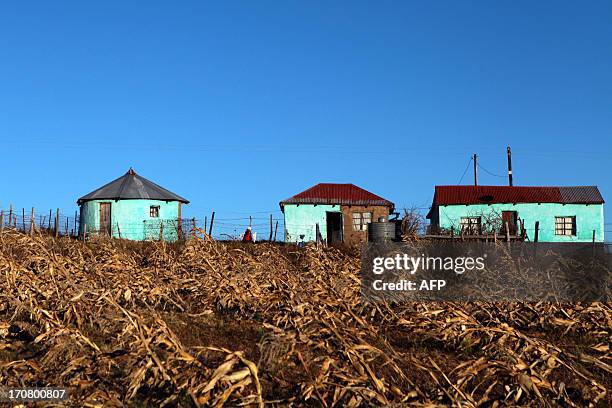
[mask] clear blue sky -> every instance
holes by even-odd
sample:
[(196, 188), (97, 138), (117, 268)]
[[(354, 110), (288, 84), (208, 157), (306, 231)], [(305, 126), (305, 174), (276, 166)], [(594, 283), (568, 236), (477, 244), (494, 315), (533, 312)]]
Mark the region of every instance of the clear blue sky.
[[(297, 2), (293, 1), (205, 2), (35, 2), (23, 1), (0, 5), (0, 138), (2, 182), (0, 206), (75, 209), (77, 198), (119, 176), (132, 166), (142, 175), (191, 200), (185, 215), (202, 218), (214, 208), (220, 218), (278, 211), (278, 202), (318, 182), (352, 182), (395, 202), (397, 206), (429, 206), (435, 184), (457, 184), (472, 153), (478, 153), (482, 166), (492, 173), (505, 175), (505, 147), (511, 144), (516, 185), (598, 185), (605, 199), (612, 203), (612, 23), (612, 2), (498, 1)], [(505, 184), (507, 180), (480, 171), (480, 184)], [(606, 230), (612, 230), (612, 212), (608, 210)], [(462, 183), (472, 182), (470, 172)]]

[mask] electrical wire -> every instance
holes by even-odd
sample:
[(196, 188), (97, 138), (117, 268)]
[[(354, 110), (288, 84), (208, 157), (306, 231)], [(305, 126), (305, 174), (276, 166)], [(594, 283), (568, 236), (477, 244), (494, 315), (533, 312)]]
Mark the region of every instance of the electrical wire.
[[(106, 142), (65, 141), (61, 142), (50, 138), (34, 138), (27, 140), (14, 138), (4, 140), (2, 144), (19, 147), (43, 147), (47, 149), (79, 149), (88, 150), (105, 148), (111, 150), (130, 150), (177, 151), (230, 152), (265, 153), (328, 153), (345, 155), (350, 154), (405, 154), (414, 153), (416, 149), (386, 149), (382, 150), (362, 149), (349, 149), (345, 146), (338, 145), (332, 146), (320, 146), (296, 145), (292, 146), (284, 144), (250, 144), (246, 145), (228, 144), (203, 144), (185, 143), (181, 144), (151, 143), (144, 145), (140, 143)], [(523, 156), (548, 156), (555, 157), (561, 154), (565, 155), (569, 154), (575, 157), (591, 157), (595, 158), (612, 157), (612, 153), (605, 151), (550, 150), (540, 151), (535, 148), (513, 150)], [(465, 153), (464, 149), (455, 147), (437, 149), (438, 153), (461, 155)], [(498, 150), (491, 148), (482, 148), (481, 151), (494, 152)], [(428, 152), (424, 147), (417, 151)]]
[(460, 181), (456, 184), (460, 185), (463, 179), (467, 173), (468, 170), (470, 165), (472, 162), (472, 158), (470, 158), (463, 174), (459, 180)]
[(488, 174), (492, 176), (493, 176), (501, 178), (506, 178), (506, 176), (495, 174), (489, 171), (481, 165), (479, 164), (481, 163), (477, 163), (477, 166), (487, 173)]

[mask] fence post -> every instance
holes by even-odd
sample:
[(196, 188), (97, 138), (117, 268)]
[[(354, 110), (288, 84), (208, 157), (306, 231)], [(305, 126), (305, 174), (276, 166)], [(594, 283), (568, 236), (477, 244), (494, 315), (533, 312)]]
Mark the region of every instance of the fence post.
[(33, 236), (35, 232), (35, 210), (33, 206), (31, 210), (30, 225), (30, 235)]
[(55, 232), (54, 230), (55, 237), (58, 237), (59, 235), (59, 229), (61, 228), (59, 224), (60, 224), (60, 212), (59, 208), (56, 209), (55, 228)]
[(52, 213), (52, 209), (49, 210), (48, 228), (48, 232), (51, 232)]
[(13, 221), (13, 208), (12, 204), (10, 204), (9, 209), (9, 218), (8, 227), (11, 228), (11, 224)]
[(215, 212), (216, 211), (212, 211), (211, 221), (209, 229), (209, 231), (208, 235), (212, 238), (212, 231), (214, 222)]
[(206, 232), (208, 228), (207, 229), (208, 224), (207, 220), (207, 216), (205, 216), (204, 225), (204, 232)]
[(68, 236), (69, 220), (68, 216), (67, 218), (66, 216), (65, 231), (65, 236)]
[(536, 221), (535, 224), (534, 241), (534, 242), (538, 242), (539, 236), (539, 221)]
[(123, 238), (121, 236), (121, 232), (120, 227), (118, 221), (117, 223), (117, 227), (119, 239)]
[(161, 220), (160, 225), (160, 238), (159, 236), (160, 241), (164, 241), (163, 232), (163, 220)]
[(22, 222), (23, 232), (26, 233), (26, 229), (25, 212), (25, 208), (22, 208)]
[(5, 215), (4, 214), (4, 210), (1, 210), (0, 213), (0, 231), (3, 231), (4, 227), (4, 219)]
[(274, 230), (274, 234), (273, 241), (276, 242), (277, 233), (278, 225), (278, 221), (276, 221), (275, 229)]
[(272, 241), (273, 233), (273, 216), (274, 215), (270, 214), (270, 219), (269, 217), (270, 223), (270, 230), (269, 241)]
[(506, 221), (504, 227), (505, 225), (505, 236), (506, 242), (509, 242), (510, 240), (510, 236), (509, 225), (508, 221)]
[(83, 225), (82, 231), (83, 229), (83, 235), (82, 237), (84, 243), (86, 241), (87, 229), (87, 225), (85, 222)]
[(182, 221), (180, 217), (177, 219), (177, 223), (176, 227), (177, 231), (177, 236), (178, 240), (183, 240)]

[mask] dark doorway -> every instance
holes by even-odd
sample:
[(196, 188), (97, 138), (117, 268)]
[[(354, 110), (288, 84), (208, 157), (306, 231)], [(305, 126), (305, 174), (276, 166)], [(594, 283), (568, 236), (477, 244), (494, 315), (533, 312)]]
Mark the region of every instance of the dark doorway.
[(105, 235), (111, 235), (111, 203), (100, 203), (100, 234)]
[(505, 234), (506, 230), (506, 224), (508, 225), (509, 235), (517, 235), (517, 230), (518, 216), (516, 211), (502, 211), (502, 230)]
[(343, 240), (343, 234), (342, 213), (338, 212), (327, 212), (326, 215), (327, 237), (327, 244), (337, 243), (341, 243)]

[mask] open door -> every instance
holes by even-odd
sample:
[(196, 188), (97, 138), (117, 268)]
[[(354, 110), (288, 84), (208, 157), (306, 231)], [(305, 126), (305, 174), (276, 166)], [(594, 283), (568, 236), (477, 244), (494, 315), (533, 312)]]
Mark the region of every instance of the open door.
[(511, 235), (516, 235), (517, 233), (518, 215), (516, 211), (502, 211), (502, 230), (505, 234), (506, 223), (507, 223), (510, 236)]
[(326, 215), (327, 237), (327, 244), (338, 243), (343, 243), (343, 233), (342, 212), (327, 212)]
[(100, 203), (100, 235), (111, 235), (112, 230), (111, 217), (111, 203)]

